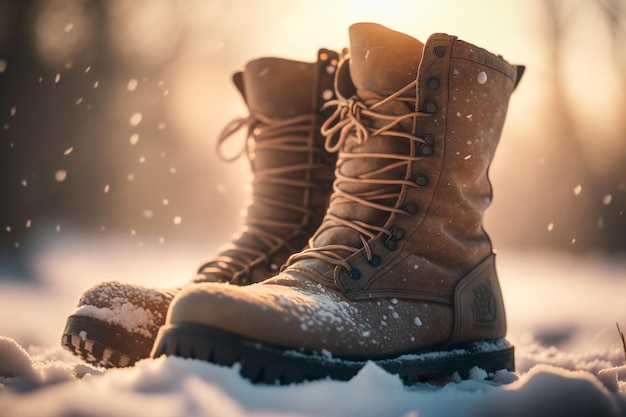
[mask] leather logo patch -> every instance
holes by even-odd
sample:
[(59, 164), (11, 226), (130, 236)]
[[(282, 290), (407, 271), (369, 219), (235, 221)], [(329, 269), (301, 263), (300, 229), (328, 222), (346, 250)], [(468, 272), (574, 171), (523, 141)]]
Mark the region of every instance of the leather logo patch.
[(474, 323), (474, 328), (491, 328), (497, 319), (497, 315), (496, 300), (492, 290), (488, 285), (482, 284), (473, 290), (474, 294), (474, 298), (471, 306)]

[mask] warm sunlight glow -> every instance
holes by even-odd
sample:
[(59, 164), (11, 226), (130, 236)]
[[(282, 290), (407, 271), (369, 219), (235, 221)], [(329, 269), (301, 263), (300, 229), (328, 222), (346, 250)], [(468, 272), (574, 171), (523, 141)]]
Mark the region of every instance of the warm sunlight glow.
[(138, 64), (151, 66), (161, 64), (173, 55), (183, 27), (178, 2), (168, 0), (160, 1), (134, 0), (115, 0), (105, 3), (112, 19), (110, 29), (110, 34), (113, 45), (128, 61)]
[(43, 58), (50, 63), (65, 63), (86, 48), (91, 46), (93, 25), (92, 17), (89, 13), (85, 1), (57, 0), (41, 1), (37, 3), (34, 33), (34, 38), (37, 49)]

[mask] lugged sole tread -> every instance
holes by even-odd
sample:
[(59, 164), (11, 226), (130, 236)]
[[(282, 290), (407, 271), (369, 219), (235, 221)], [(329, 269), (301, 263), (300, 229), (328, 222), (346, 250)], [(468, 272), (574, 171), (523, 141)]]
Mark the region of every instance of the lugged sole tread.
[(72, 315), (68, 319), (62, 337), (62, 345), (88, 363), (107, 368), (133, 366), (137, 361), (148, 357), (154, 341), (130, 332), (92, 317)]
[[(256, 342), (228, 332), (207, 326), (189, 323), (161, 327), (151, 356), (171, 355), (208, 361), (227, 367), (239, 362), (241, 375), (255, 382), (271, 384), (279, 383), (287, 384), (330, 377), (337, 380), (350, 380), (367, 362), (367, 358), (333, 358), (319, 353), (295, 351)], [(390, 373), (399, 375), (405, 384), (410, 385), (419, 382), (457, 374), (463, 379), (469, 378), (471, 368), (478, 367), (491, 374), (503, 369), (514, 372), (514, 347), (504, 340), (469, 343), (440, 350), (436, 352), (417, 352), (393, 358), (372, 359), (372, 361)]]

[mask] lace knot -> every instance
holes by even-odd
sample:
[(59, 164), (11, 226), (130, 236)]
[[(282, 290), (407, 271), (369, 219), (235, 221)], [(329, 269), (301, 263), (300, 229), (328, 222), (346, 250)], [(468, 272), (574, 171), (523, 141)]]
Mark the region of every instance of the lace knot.
[[(352, 268), (346, 259), (363, 249), (367, 260), (372, 264), (380, 264), (380, 258), (373, 253), (370, 241), (380, 235), (391, 236), (392, 232), (384, 228), (390, 215), (410, 215), (411, 213), (400, 206), (399, 201), (406, 193), (406, 188), (416, 188), (420, 185), (409, 179), (416, 163), (425, 157), (407, 149), (416, 149), (427, 140), (413, 134), (412, 127), (417, 117), (429, 117), (431, 114), (414, 111), (416, 99), (410, 92), (415, 89), (416, 80), (388, 96), (382, 97), (370, 92), (361, 92), (367, 99), (355, 95), (348, 99), (342, 98), (328, 101), (323, 108), (335, 108), (330, 117), (322, 124), (321, 133), (326, 137), (325, 147), (328, 152), (339, 152), (334, 189), (329, 207), (323, 222), (309, 242), (309, 249), (293, 255), (287, 260), (287, 266), (303, 258), (316, 258), (328, 263), (340, 266), (351, 272)], [(364, 145), (376, 137), (379, 143), (353, 150), (351, 146), (345, 146), (348, 140), (350, 145)], [(333, 243), (334, 237), (324, 238), (325, 244), (316, 245), (316, 239), (322, 235), (337, 236), (340, 243)], [(399, 145), (401, 140), (408, 141), (410, 146)], [(355, 205), (353, 211), (345, 208), (351, 204)]]
[(359, 144), (365, 143), (370, 137), (370, 132), (366, 126), (361, 121), (363, 113), (368, 110), (367, 106), (355, 96), (347, 100), (332, 100), (325, 103), (324, 108), (336, 106), (336, 110), (323, 124), (321, 128), (321, 133), (326, 137), (325, 148), (328, 152), (334, 153), (339, 151), (348, 137), (354, 132), (356, 139)]
[[(234, 119), (224, 127), (217, 141), (217, 153), (223, 161), (234, 161), (245, 153), (251, 161), (262, 152), (265, 162), (257, 166), (252, 163), (253, 177), (253, 196), (241, 235), (233, 242), (221, 248), (218, 254), (199, 267), (197, 282), (211, 280), (235, 283), (249, 283), (251, 279), (251, 268), (260, 263), (272, 266), (269, 255), (281, 247), (286, 247), (291, 253), (300, 248), (293, 248), (290, 240), (300, 235), (307, 224), (320, 216), (307, 200), (299, 201), (289, 198), (283, 194), (286, 187), (313, 189), (322, 188), (312, 172), (328, 169), (325, 163), (317, 161), (316, 154), (322, 153), (320, 146), (314, 143), (315, 128), (320, 125), (319, 116), (314, 113), (279, 119), (266, 117), (252, 112), (248, 117)], [(232, 155), (224, 155), (223, 146), (237, 131), (246, 128), (244, 140), (239, 149)], [(286, 153), (294, 156), (293, 160), (280, 157)], [(305, 158), (297, 155), (309, 155)], [(263, 216), (259, 213), (271, 213)], [(256, 188), (262, 183), (264, 187)]]

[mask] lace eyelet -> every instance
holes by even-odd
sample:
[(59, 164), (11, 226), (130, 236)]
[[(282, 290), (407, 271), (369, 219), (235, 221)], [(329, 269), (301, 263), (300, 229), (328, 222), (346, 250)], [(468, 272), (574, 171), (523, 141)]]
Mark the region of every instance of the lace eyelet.
[(415, 184), (421, 187), (426, 187), (424, 186), (428, 185), (429, 181), (428, 177), (425, 174), (419, 173), (415, 175), (410, 179), (415, 183)]
[(440, 81), (438, 78), (434, 77), (432, 78), (430, 78), (427, 82), (427, 86), (430, 90), (434, 90), (438, 89), (440, 85)]
[(417, 205), (413, 203), (409, 203), (404, 206), (404, 210), (410, 215), (414, 215), (414, 214), (418, 213), (419, 209)]
[(418, 154), (421, 156), (429, 156), (433, 154), (434, 152), (435, 137), (431, 134), (426, 134), (421, 136), (425, 143), (420, 144), (419, 148), (418, 149)]
[(438, 106), (435, 102), (429, 101), (424, 103), (424, 109), (426, 113), (433, 114), (437, 112), (438, 110)]
[(424, 156), (430, 156), (434, 153), (434, 149), (433, 146), (425, 144), (422, 144), (419, 148), (419, 155)]
[(245, 271), (241, 271), (238, 273), (234, 274), (231, 280), (230, 281), (231, 284), (241, 285), (245, 285), (249, 283), (250, 283), (250, 281), (249, 270), (243, 270)]
[(361, 278), (361, 274), (359, 270), (353, 268), (350, 273), (350, 277), (355, 280), (359, 280)]
[(375, 254), (373, 254), (372, 257), (372, 259), (368, 261), (368, 264), (373, 267), (379, 267), (382, 262), (382, 261), (381, 257)]
[(433, 50), (433, 52), (435, 56), (440, 58), (445, 56), (446, 52), (446, 48), (443, 46), (436, 46)]
[(390, 231), (392, 236), (397, 240), (399, 240), (403, 238), (405, 234), (403, 229), (399, 227), (395, 226), (390, 229)]
[(390, 236), (386, 239), (385, 244), (385, 246), (388, 250), (393, 251), (397, 250), (398, 244), (396, 237)]

